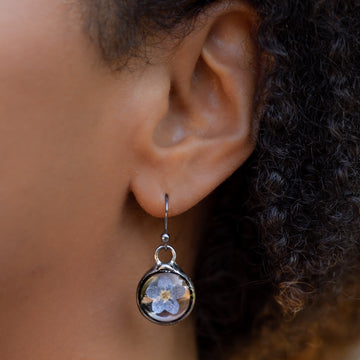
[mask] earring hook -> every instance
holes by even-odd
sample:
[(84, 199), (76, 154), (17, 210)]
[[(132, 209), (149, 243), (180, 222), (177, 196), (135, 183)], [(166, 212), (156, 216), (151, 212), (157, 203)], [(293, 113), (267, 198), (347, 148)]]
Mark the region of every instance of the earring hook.
[(169, 198), (168, 194), (165, 194), (165, 209), (164, 224), (164, 228), (165, 232), (161, 235), (161, 240), (163, 241), (164, 245), (164, 249), (167, 250), (167, 243), (169, 242), (170, 238), (169, 234), (168, 233), (168, 220), (169, 202)]
[(165, 214), (164, 221), (165, 231), (166, 235), (168, 231), (168, 217), (169, 203), (169, 199), (168, 194), (165, 194)]

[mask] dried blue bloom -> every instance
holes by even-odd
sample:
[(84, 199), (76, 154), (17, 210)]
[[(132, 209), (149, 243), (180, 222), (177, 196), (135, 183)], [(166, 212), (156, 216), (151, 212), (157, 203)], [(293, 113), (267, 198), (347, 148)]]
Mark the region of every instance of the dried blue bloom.
[(166, 311), (174, 315), (178, 313), (179, 309), (179, 304), (177, 300), (181, 298), (184, 294), (185, 290), (184, 286), (178, 285), (174, 285), (172, 281), (169, 277), (165, 275), (161, 275), (157, 282), (153, 282), (146, 290), (146, 295), (153, 300), (152, 305), (152, 311), (157, 314), (159, 314), (164, 311)]

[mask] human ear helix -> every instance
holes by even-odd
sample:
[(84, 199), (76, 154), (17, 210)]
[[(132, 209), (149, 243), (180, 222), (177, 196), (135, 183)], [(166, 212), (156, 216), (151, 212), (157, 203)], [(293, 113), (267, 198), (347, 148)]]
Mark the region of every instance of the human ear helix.
[[(173, 247), (168, 244), (170, 237), (168, 233), (168, 221), (169, 197), (165, 193), (165, 211), (164, 224), (165, 230), (161, 237), (163, 244), (158, 247), (155, 251), (155, 266), (146, 273), (139, 282), (137, 290), (137, 303), (140, 311), (148, 320), (161, 325), (168, 325), (176, 323), (187, 317), (193, 309), (195, 301), (195, 291), (194, 286), (191, 280), (180, 268), (176, 263), (176, 253)], [(171, 261), (163, 263), (159, 258), (160, 251), (168, 251), (171, 250), (172, 256)]]

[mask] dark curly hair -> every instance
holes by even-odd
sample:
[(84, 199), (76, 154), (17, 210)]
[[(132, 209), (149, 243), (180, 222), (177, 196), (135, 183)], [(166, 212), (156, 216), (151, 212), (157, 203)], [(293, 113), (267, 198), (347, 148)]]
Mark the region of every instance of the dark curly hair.
[[(359, 290), (355, 276), (359, 273), (360, 219), (360, 4), (358, 0), (250, 0), (260, 19), (256, 35), (259, 46), (266, 59), (259, 134), (256, 150), (247, 163), (208, 198), (210, 225), (205, 231), (196, 270), (196, 279), (199, 296), (197, 320), (200, 359), (226, 359), (234, 342), (250, 349), (247, 359), (286, 359), (306, 346), (310, 336), (314, 338), (348, 337), (349, 330), (342, 330), (331, 322), (338, 308), (350, 329), (350, 318), (355, 326), (359, 315), (355, 305)], [(122, 68), (132, 56), (143, 57), (142, 46), (150, 41), (154, 43), (165, 33), (179, 40), (189, 32), (195, 17), (215, 0), (88, 0), (88, 29), (91, 37), (100, 47), (104, 61), (114, 68)]]

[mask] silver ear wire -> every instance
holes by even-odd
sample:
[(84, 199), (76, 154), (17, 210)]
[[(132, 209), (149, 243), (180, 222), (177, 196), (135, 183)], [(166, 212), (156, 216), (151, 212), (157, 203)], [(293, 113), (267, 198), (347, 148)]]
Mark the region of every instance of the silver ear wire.
[(169, 198), (168, 194), (165, 194), (165, 207), (164, 226), (164, 232), (161, 236), (161, 239), (164, 245), (164, 249), (167, 250), (167, 245), (170, 239), (170, 237), (168, 233), (168, 220), (169, 202)]
[(168, 219), (169, 203), (169, 199), (168, 194), (165, 194), (165, 215), (164, 219), (165, 233), (167, 233), (168, 229)]

